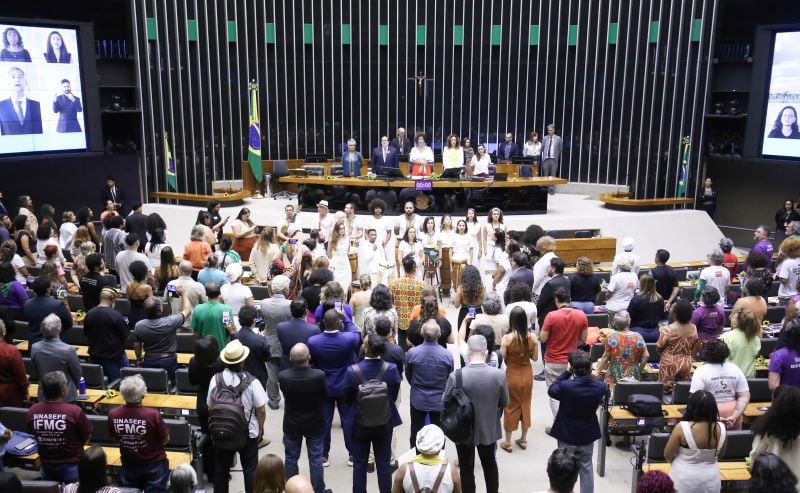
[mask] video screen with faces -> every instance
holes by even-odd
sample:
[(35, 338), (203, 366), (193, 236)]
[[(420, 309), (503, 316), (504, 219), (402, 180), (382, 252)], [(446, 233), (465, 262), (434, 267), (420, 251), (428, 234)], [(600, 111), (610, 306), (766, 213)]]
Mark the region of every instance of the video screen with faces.
[(28, 153), (85, 150), (87, 146), (84, 100), (77, 29), (60, 26), (36, 25), (16, 25), (0, 23), (1, 42), (0, 47), (0, 155)]
[(762, 151), (762, 155), (785, 157), (800, 157), (800, 129), (798, 125), (798, 113), (800, 109), (800, 44), (800, 31), (775, 33), (767, 102)]

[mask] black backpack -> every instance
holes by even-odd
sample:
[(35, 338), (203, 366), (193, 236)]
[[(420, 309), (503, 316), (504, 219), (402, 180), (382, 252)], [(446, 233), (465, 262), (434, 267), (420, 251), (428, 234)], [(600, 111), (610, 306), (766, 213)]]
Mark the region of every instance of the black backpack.
[(357, 364), (352, 365), (352, 369), (360, 381), (358, 388), (357, 400), (358, 416), (358, 423), (363, 427), (376, 427), (385, 425), (389, 421), (390, 415), (390, 407), (389, 409), (390, 398), (388, 386), (383, 380), (384, 375), (389, 366), (386, 362), (382, 362), (382, 366), (378, 374), (374, 379), (366, 380), (360, 368)]
[(210, 396), (211, 402), (208, 407), (208, 427), (214, 446), (224, 450), (239, 450), (245, 445), (249, 437), (249, 421), (253, 414), (247, 415), (243, 406), (241, 397), (254, 379), (248, 372), (236, 373), (240, 379), (240, 383), (236, 387), (228, 385), (224, 382), (223, 373), (218, 373), (215, 377), (216, 386)]
[(643, 418), (656, 417), (663, 417), (662, 402), (658, 397), (646, 394), (632, 394), (628, 396), (626, 408), (635, 416)]
[(440, 414), (440, 426), (446, 436), (457, 444), (470, 443), (473, 437), (474, 417), (474, 412), (473, 405), (463, 388), (462, 370), (460, 369), (455, 372), (456, 385), (450, 389), (445, 398), (443, 404), (443, 408)]

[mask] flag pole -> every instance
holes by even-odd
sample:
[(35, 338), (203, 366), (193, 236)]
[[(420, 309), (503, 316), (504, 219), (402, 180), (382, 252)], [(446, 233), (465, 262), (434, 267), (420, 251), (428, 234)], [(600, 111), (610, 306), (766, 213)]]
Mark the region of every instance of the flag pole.
[(248, 149), (248, 160), (253, 174), (256, 181), (256, 188), (252, 196), (253, 199), (263, 199), (264, 197), (261, 192), (260, 185), (263, 178), (263, 172), (261, 166), (261, 136), (258, 106), (258, 85), (254, 78), (248, 85), (249, 93), (249, 104), (248, 138), (249, 142)]

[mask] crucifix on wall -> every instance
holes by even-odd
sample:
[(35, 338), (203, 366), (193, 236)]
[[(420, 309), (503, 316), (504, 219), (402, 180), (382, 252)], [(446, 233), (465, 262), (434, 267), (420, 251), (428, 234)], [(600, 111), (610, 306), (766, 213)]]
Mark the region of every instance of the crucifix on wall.
[(410, 77), (406, 80), (414, 81), (418, 97), (424, 97), (425, 95), (426, 84), (434, 82), (432, 78), (427, 78), (421, 70), (416, 76)]

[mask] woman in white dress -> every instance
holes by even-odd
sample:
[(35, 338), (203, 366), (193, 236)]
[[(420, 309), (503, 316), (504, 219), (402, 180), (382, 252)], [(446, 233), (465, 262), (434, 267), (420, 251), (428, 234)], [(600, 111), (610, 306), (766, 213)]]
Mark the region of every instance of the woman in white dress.
[[(381, 199), (377, 198), (370, 201), (368, 208), (372, 214), (372, 219), (368, 221), (368, 227), (376, 229), (377, 238), (376, 242), (380, 244), (384, 249), (386, 262), (393, 267), (395, 258), (395, 241), (392, 240), (392, 219), (383, 215), (387, 208), (387, 204)], [(388, 281), (384, 276), (383, 283), (388, 285)]]
[(476, 154), (472, 157), (470, 165), (469, 174), (471, 176), (478, 176), (486, 178), (490, 176), (489, 167), (491, 160), (486, 151), (484, 145), (479, 145), (476, 150)]
[(524, 143), (523, 148), (523, 157), (541, 157), (541, 148), (542, 144), (539, 140), (538, 132), (534, 131), (531, 131), (528, 140)]
[[(422, 269), (424, 258), (423, 246), (420, 241), (417, 240), (416, 228), (412, 227), (406, 228), (406, 230), (401, 241), (398, 246), (397, 250), (396, 265), (401, 267), (403, 258), (408, 255), (413, 255), (415, 259), (417, 267), (417, 278), (422, 280), (423, 269)], [(398, 276), (402, 275), (398, 269)]]
[(675, 490), (682, 493), (715, 493), (720, 491), (721, 487), (720, 471), (717, 459), (726, 442), (726, 426), (720, 422), (715, 397), (708, 391), (697, 391), (689, 397), (686, 410), (680, 424), (673, 429), (664, 451), (665, 459), (671, 463), (669, 474), (674, 483)]
[(487, 213), (486, 223), (484, 227), (483, 233), (484, 251), (486, 255), (489, 255), (496, 242), (494, 235), (495, 230), (500, 229), (505, 233), (507, 232), (507, 228), (504, 224), (504, 217), (501, 209), (494, 207)]
[(484, 253), (482, 240), (481, 236), (483, 229), (479, 222), (475, 208), (467, 208), (466, 219), (467, 233), (473, 243), (474, 254), (469, 264), (478, 267), (480, 266), (478, 264)]
[(458, 287), (461, 283), (461, 274), (463, 269), (467, 264), (472, 265), (475, 249), (475, 245), (472, 239), (467, 232), (467, 225), (465, 220), (462, 219), (457, 222), (456, 232), (453, 236), (453, 249), (451, 259), (452, 276), (453, 286)]
[(440, 247), (444, 248), (453, 246), (455, 232), (454, 230), (452, 217), (446, 213), (441, 219), (437, 242)]
[(327, 255), (330, 261), (330, 269), (333, 273), (334, 279), (346, 292), (349, 291), (352, 281), (352, 273), (349, 258), (349, 241), (346, 234), (346, 228), (343, 220), (339, 220), (332, 229), (331, 237), (328, 244)]
[(431, 247), (437, 245), (438, 238), (436, 228), (435, 219), (431, 216), (429, 216), (424, 219), (419, 237), (420, 240), (425, 247)]
[(273, 242), (275, 235), (273, 227), (265, 227), (261, 232), (250, 254), (250, 265), (251, 273), (256, 283), (260, 285), (266, 285), (271, 278), (270, 269), (272, 262), (279, 253), (279, 245)]

